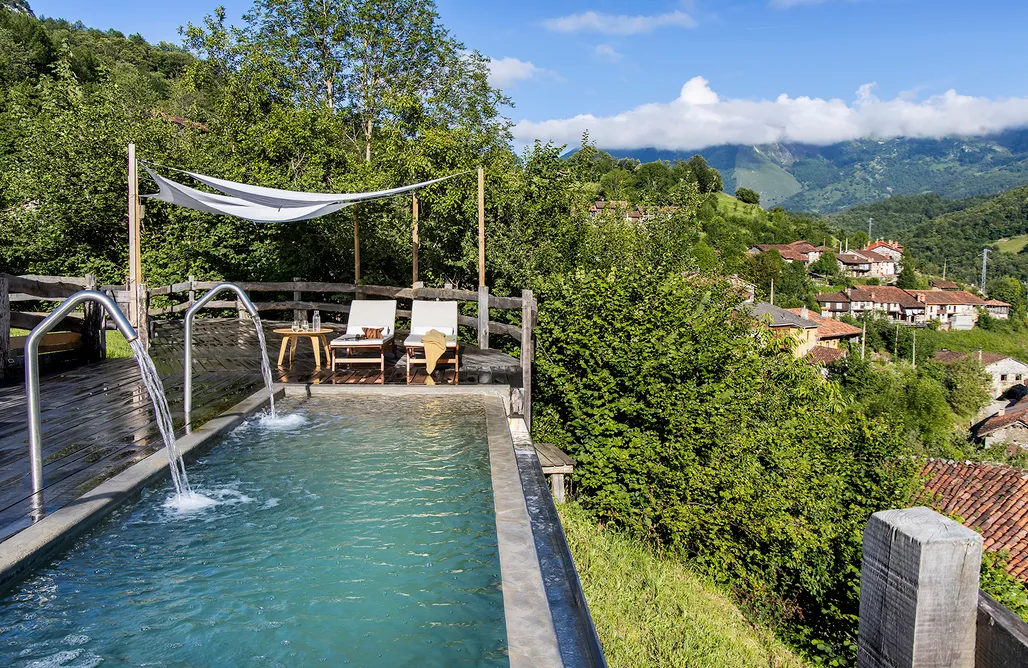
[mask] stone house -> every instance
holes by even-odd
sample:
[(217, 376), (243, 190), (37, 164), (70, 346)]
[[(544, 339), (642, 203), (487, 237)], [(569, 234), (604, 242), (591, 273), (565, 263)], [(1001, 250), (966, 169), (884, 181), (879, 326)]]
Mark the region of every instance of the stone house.
[(793, 351), (794, 357), (801, 358), (807, 355), (817, 343), (817, 336), (818, 324), (807, 318), (803, 308), (799, 315), (766, 302), (761, 302), (738, 308), (742, 312), (747, 313), (755, 319), (765, 322), (772, 331), (779, 337), (788, 337), (794, 340), (795, 344)]
[(891, 278), (897, 274), (897, 263), (892, 258), (874, 251), (864, 250), (855, 250), (842, 253), (836, 256), (840, 271), (847, 276), (859, 278)]
[(892, 259), (895, 263), (899, 263), (902, 258), (904, 247), (900, 243), (893, 240), (885, 240), (879, 239), (867, 245), (864, 250), (871, 251)]
[(966, 291), (932, 290), (909, 290), (908, 292), (925, 305), (927, 320), (938, 320), (941, 324), (942, 329), (969, 330), (977, 323), (979, 313), (978, 309), (985, 306), (985, 300)]
[[(993, 397), (1000, 397), (1013, 387), (1024, 384), (1028, 377), (1028, 365), (1015, 358), (997, 353), (987, 353), (980, 350), (970, 354), (972, 358), (976, 359), (981, 363), (992, 380), (991, 391)], [(946, 349), (941, 349), (935, 353), (933, 358), (937, 363), (948, 364), (967, 358), (969, 354), (953, 351)]]
[(786, 262), (799, 262), (807, 266), (817, 261), (823, 253), (832, 249), (822, 246), (817, 246), (805, 240), (801, 240), (787, 244), (758, 244), (749, 248), (747, 254), (760, 254), (775, 249)]
[(990, 299), (985, 302), (985, 309), (993, 318), (1007, 320), (1009, 317), (1011, 305), (1000, 300)]
[(799, 316), (811, 320), (818, 325), (816, 333), (818, 347), (838, 349), (842, 347), (842, 342), (854, 340), (860, 336), (862, 332), (861, 328), (853, 326), (835, 319), (811, 312), (805, 308), (792, 308), (787, 310)]

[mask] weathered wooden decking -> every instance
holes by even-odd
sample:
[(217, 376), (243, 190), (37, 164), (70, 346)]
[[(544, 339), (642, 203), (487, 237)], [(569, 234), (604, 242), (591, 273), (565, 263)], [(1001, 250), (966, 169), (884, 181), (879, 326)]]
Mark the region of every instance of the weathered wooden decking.
[[(41, 399), (46, 513), (62, 507), (89, 489), (162, 447), (150, 403), (133, 359), (105, 361), (46, 375), (41, 379)], [(251, 321), (203, 319), (195, 322), (193, 422), (202, 422), (234, 404), (262, 383), (256, 334)], [(26, 401), (23, 384), (0, 386), (0, 542), (31, 524)], [(326, 365), (316, 370), (310, 345), (300, 344), (293, 366), (275, 368), (280, 338), (270, 331), (284, 323), (264, 322), (274, 381), (296, 383), (381, 383), (379, 369), (365, 366), (333, 373)], [(177, 431), (182, 429), (183, 337), (181, 321), (159, 322), (149, 350), (163, 381)], [(521, 387), (520, 361), (499, 352), (462, 345), (460, 384), (486, 382)], [(387, 362), (385, 383), (405, 383), (406, 368), (392, 355)], [(451, 369), (438, 378), (438, 382), (453, 382)], [(413, 382), (424, 384), (426, 375), (422, 367)], [(325, 324), (340, 330), (341, 325)]]

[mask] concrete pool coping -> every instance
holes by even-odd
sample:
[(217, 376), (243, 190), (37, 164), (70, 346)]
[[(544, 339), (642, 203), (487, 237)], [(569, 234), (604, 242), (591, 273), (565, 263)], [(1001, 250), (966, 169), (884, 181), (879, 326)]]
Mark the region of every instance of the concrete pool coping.
[[(383, 386), (294, 383), (276, 385), (275, 397), (326, 396), (483, 396), (488, 442), (509, 661), (512, 668), (564, 665), (548, 598), (533, 527), (509, 425), (510, 391), (508, 386), (490, 385), (451, 386)], [(0, 543), (0, 593), (4, 593), (42, 565), (49, 562), (120, 506), (137, 499), (142, 489), (169, 476), (167, 452), (163, 448), (82, 495), (78, 499)], [(236, 405), (176, 440), (184, 458), (237, 426), (268, 403), (267, 391), (262, 388)]]

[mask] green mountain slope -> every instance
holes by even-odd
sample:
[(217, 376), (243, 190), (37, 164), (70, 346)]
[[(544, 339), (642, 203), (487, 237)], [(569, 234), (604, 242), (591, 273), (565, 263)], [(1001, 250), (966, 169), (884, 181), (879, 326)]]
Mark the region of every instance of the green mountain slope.
[(10, 10), (30, 15), (34, 15), (27, 0), (0, 0), (0, 10)]
[(780, 205), (793, 210), (829, 213), (898, 195), (915, 195), (933, 191), (945, 198), (959, 198), (1000, 192), (1028, 183), (1028, 129), (1019, 129), (985, 137), (865, 139), (820, 147), (800, 144), (781, 143), (757, 146), (717, 146), (698, 151), (669, 151), (653, 149), (608, 150), (615, 157), (632, 157), (644, 162), (655, 160), (684, 160), (697, 152), (722, 173), (727, 192), (734, 192), (735, 187), (744, 186), (759, 191), (765, 206)]
[(898, 238), (918, 261), (927, 263), (928, 269), (938, 273), (945, 264), (948, 276), (973, 283), (979, 280), (983, 248), (993, 248), (989, 261), (990, 276), (1012, 275), (1022, 280), (1028, 280), (1028, 255), (1017, 243), (1003, 242), (1028, 233), (1028, 186), (1022, 186), (994, 196), (980, 196), (959, 200), (944, 200), (935, 195), (894, 198), (828, 216), (831, 223), (852, 230), (866, 230), (866, 220), (869, 215), (875, 218), (874, 235)]

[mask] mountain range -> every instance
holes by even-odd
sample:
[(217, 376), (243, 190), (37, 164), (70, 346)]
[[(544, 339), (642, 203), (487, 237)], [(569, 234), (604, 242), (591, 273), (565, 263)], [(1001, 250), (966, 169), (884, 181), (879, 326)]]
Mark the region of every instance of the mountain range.
[(961, 198), (1004, 191), (1028, 183), (1028, 129), (1016, 129), (994, 135), (977, 137), (864, 139), (823, 146), (788, 143), (761, 145), (721, 145), (697, 151), (674, 151), (649, 148), (604, 150), (618, 158), (634, 158), (646, 163), (656, 160), (685, 160), (698, 153), (721, 172), (726, 192), (732, 193), (738, 187), (747, 187), (760, 193), (763, 207), (782, 206), (790, 210), (828, 213), (898, 195), (912, 195), (933, 192), (945, 198)]

